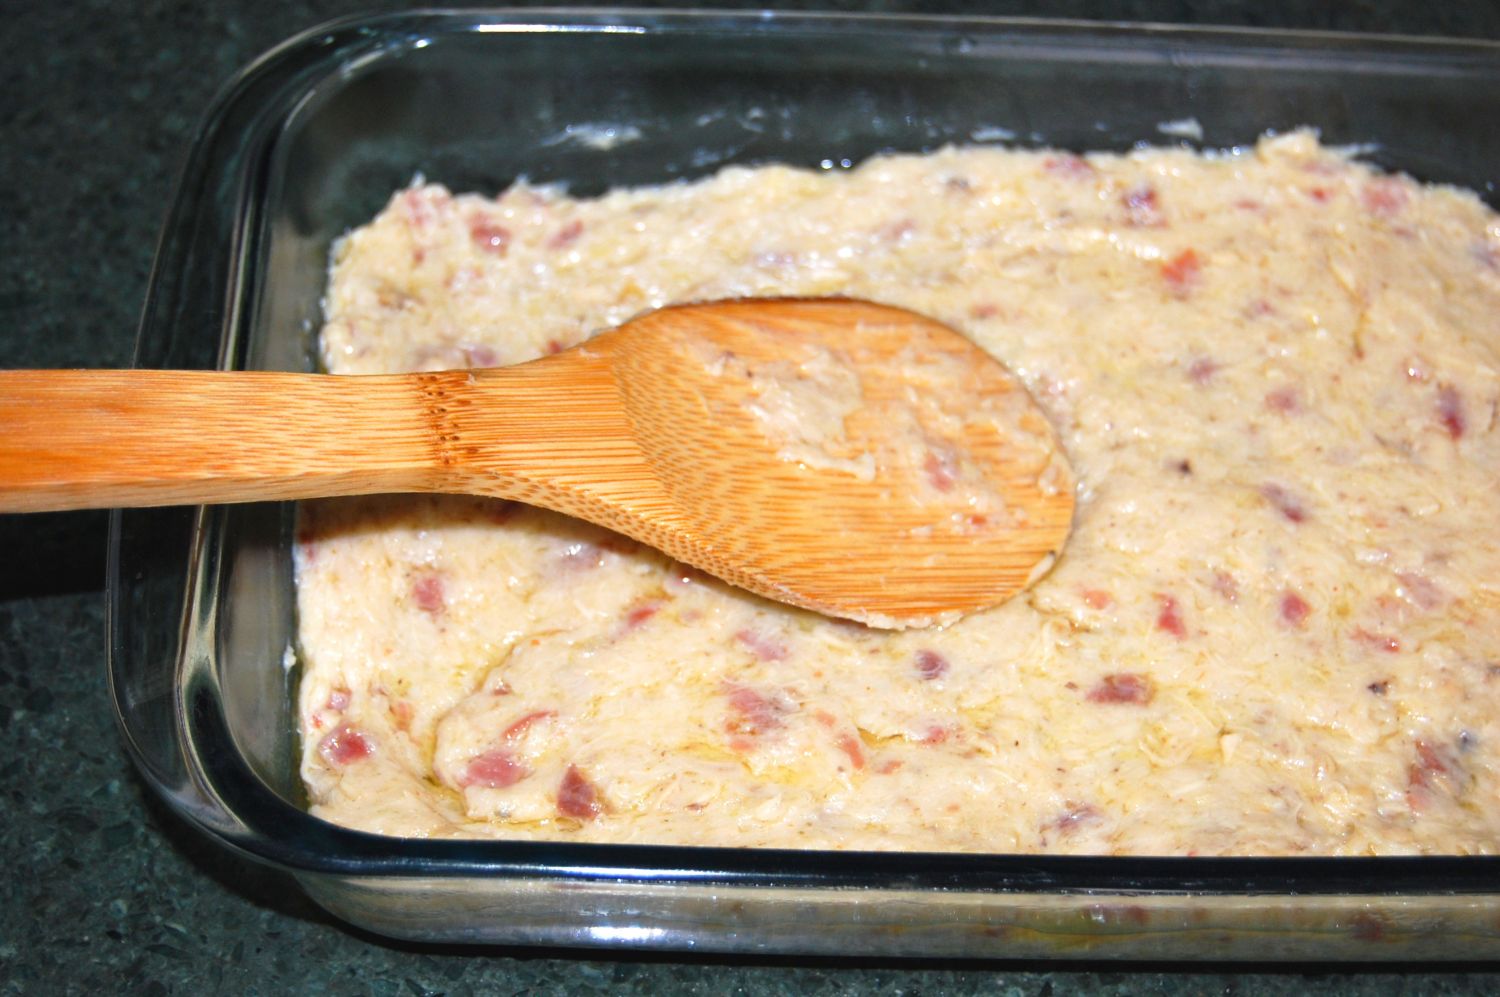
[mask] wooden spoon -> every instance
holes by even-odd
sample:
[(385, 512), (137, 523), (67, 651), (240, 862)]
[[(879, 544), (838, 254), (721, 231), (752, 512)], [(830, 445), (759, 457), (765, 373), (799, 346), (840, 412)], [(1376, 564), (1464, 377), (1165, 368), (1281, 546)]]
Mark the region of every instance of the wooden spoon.
[(1050, 426), (1013, 375), (959, 334), (914, 312), (857, 301), (769, 299), (673, 307), (650, 313), (562, 353), (512, 367), (379, 376), (200, 371), (0, 371), (0, 512), (276, 500), (393, 492), (473, 493), (540, 505), (611, 528), (764, 597), (881, 627), (923, 626), (1004, 601), (1045, 572), (1069, 533), (1074, 501), (1073, 477)]

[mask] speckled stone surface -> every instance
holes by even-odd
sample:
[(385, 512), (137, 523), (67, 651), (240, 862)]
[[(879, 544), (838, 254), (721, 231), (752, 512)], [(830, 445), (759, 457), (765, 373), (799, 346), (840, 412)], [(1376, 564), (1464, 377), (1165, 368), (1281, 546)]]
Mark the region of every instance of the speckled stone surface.
[[(105, 682), (103, 585), (105, 516), (93, 513), (0, 518), (0, 958), (0, 993), (100, 993), (180, 994), (701, 993), (1049, 995), (1071, 993), (1476, 994), (1500, 991), (1500, 967), (1332, 967), (863, 963), (822, 960), (751, 960), (420, 947), (384, 941), (337, 924), (308, 901), (290, 879), (231, 856), (203, 840), (155, 800), (132, 771), (115, 728)], [(372, 9), (356, 0), (78, 0), (63, 4), (9, 3), (0, 23), (0, 351), (3, 367), (127, 365), (158, 231), (190, 133), (216, 91), (240, 66), (280, 39), (332, 17)], [(927, 3), (841, 0), (784, 6), (887, 11), (914, 10), (1500, 37), (1500, 4), (1293, 0), (1083, 0)]]

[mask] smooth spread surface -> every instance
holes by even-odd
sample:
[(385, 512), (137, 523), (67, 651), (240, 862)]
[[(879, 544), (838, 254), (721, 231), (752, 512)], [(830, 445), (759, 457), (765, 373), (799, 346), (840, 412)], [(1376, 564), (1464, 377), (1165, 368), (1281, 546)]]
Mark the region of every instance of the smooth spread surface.
[(970, 150), (874, 161), (846, 174), (731, 169), (708, 181), (582, 201), (521, 185), (493, 201), (413, 187), (338, 250), (323, 344), (330, 370), (356, 372), (518, 362), (670, 301), (761, 294), (864, 296), (923, 311), (964, 331), (1019, 373), (1059, 428), (1081, 482), (1076, 528), (1064, 558), (1026, 597), (941, 630), (884, 635), (744, 597), (611, 535), (534, 510), (464, 499), (387, 499), (308, 506), (298, 541), (306, 778), (317, 814), (381, 833), (822, 847), (1177, 854), (1485, 852), (1499, 845), (1500, 551), (1496, 533), (1500, 224), (1474, 197), (1377, 174), (1296, 134), (1221, 158), (1158, 150), (1122, 157)]

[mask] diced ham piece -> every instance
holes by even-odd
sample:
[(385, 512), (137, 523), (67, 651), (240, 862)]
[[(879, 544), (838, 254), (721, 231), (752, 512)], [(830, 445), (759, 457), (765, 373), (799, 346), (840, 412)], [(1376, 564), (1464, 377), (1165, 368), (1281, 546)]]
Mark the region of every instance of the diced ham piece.
[(1419, 738), (1416, 744), (1416, 757), (1424, 775), (1448, 775), (1448, 767), (1434, 746)]
[(734, 636), (737, 642), (752, 653), (759, 660), (765, 662), (773, 662), (785, 660), (788, 656), (789, 650), (785, 643), (776, 637), (757, 630), (747, 628), (736, 632)]
[(1437, 402), (1437, 413), (1440, 421), (1452, 439), (1457, 440), (1464, 435), (1466, 428), (1466, 418), (1461, 396), (1456, 388), (1448, 384), (1443, 384), (1438, 387)]
[(1202, 260), (1194, 249), (1189, 248), (1180, 252), (1160, 264), (1160, 272), (1169, 292), (1174, 296), (1179, 298), (1188, 296), (1200, 281), (1202, 269)]
[(1181, 613), (1180, 606), (1177, 599), (1169, 594), (1157, 594), (1155, 597), (1158, 608), (1156, 623), (1157, 629), (1179, 638), (1185, 637), (1187, 632)]
[(1316, 186), (1307, 188), (1305, 192), (1309, 198), (1318, 203), (1328, 203), (1332, 198), (1332, 192), (1327, 186)]
[(1399, 180), (1388, 177), (1380, 177), (1371, 180), (1364, 185), (1360, 193), (1361, 204), (1373, 215), (1386, 218), (1392, 217), (1401, 211), (1410, 199), (1410, 194)]
[(1211, 585), (1214, 592), (1229, 602), (1237, 602), (1239, 592), (1237, 579), (1229, 572), (1220, 570), (1215, 572)]
[(1045, 172), (1053, 176), (1074, 181), (1085, 181), (1093, 179), (1097, 174), (1096, 169), (1082, 157), (1072, 154), (1062, 153), (1045, 157), (1042, 164)]
[(951, 454), (929, 451), (924, 460), (923, 469), (929, 483), (938, 492), (949, 492), (957, 481), (957, 469)]
[(859, 770), (865, 767), (866, 761), (862, 744), (858, 736), (846, 731), (839, 734), (836, 742), (839, 749), (848, 757), (853, 768)]
[(1154, 685), (1148, 676), (1139, 673), (1122, 672), (1105, 675), (1086, 695), (1086, 699), (1091, 702), (1111, 704), (1129, 704), (1146, 705), (1154, 698)]
[(504, 739), (512, 742), (521, 738), (537, 723), (556, 716), (556, 710), (536, 710), (522, 716), (510, 724), (501, 735)]
[(1419, 737), (1415, 743), (1415, 760), (1408, 766), (1408, 786), (1406, 797), (1409, 806), (1415, 811), (1421, 811), (1432, 804), (1434, 792), (1445, 789), (1450, 792), (1456, 791), (1457, 761), (1436, 746)]
[(328, 763), (338, 766), (346, 766), (369, 757), (373, 754), (373, 745), (367, 735), (349, 724), (343, 724), (328, 733), (319, 741), (318, 752)]
[(1280, 605), (1280, 615), (1282, 622), (1291, 627), (1300, 629), (1304, 624), (1311, 611), (1309, 604), (1298, 594), (1292, 591), (1287, 591), (1281, 596)]
[(955, 733), (954, 729), (947, 725), (934, 723), (929, 725), (920, 739), (920, 743), (928, 745), (937, 745), (947, 742)]
[(498, 256), (506, 255), (511, 239), (511, 233), (506, 227), (482, 216), (476, 216), (469, 221), (469, 234), (472, 241), (477, 247), (485, 252)]
[(489, 788), (503, 788), (513, 785), (531, 774), (531, 769), (517, 751), (517, 742), (521, 741), (532, 727), (541, 721), (556, 716), (554, 710), (537, 710), (523, 715), (508, 725), (501, 735), (504, 744), (486, 751), (470, 760), (459, 778), (459, 786), (477, 786)]
[(1400, 639), (1392, 635), (1370, 631), (1362, 627), (1358, 627), (1351, 632), (1351, 636), (1357, 641), (1369, 647), (1389, 653), (1398, 653), (1401, 649)]
[(467, 344), (460, 347), (467, 367), (474, 368), (488, 368), (500, 365), (500, 358), (493, 348), (482, 344)]
[(334, 711), (342, 711), (347, 709), (351, 703), (351, 695), (350, 690), (343, 688), (337, 688), (330, 691), (325, 708)]
[(1300, 400), (1298, 391), (1295, 387), (1283, 386), (1267, 392), (1264, 397), (1264, 404), (1268, 410), (1282, 414), (1291, 414), (1300, 410)]
[(1447, 601), (1448, 595), (1442, 588), (1425, 576), (1416, 572), (1398, 572), (1397, 578), (1407, 599), (1421, 609), (1431, 611), (1439, 608)]
[(583, 221), (574, 218), (564, 225), (550, 237), (547, 244), (549, 249), (560, 250), (572, 245), (581, 235), (584, 230)]
[(1066, 836), (1081, 827), (1097, 823), (1103, 819), (1103, 813), (1096, 807), (1090, 804), (1076, 804), (1070, 802), (1062, 812), (1046, 824), (1046, 828), (1055, 831), (1062, 836)]
[(944, 675), (949, 669), (950, 665), (948, 661), (942, 654), (930, 649), (922, 649), (915, 654), (915, 664), (918, 675), (921, 679), (929, 681), (937, 679)]
[(752, 688), (744, 686), (731, 686), (726, 695), (729, 714), (725, 722), (725, 728), (730, 734), (749, 738), (758, 736), (780, 727), (787, 710), (784, 704)]
[(1150, 184), (1142, 183), (1130, 188), (1122, 194), (1121, 201), (1125, 209), (1127, 224), (1137, 227), (1161, 227), (1165, 222), (1161, 210), (1158, 193)]
[(474, 757), (467, 764), (458, 782), (463, 787), (476, 786), (486, 788), (504, 788), (514, 785), (530, 774), (530, 768), (511, 751), (505, 748), (496, 748)]
[(409, 226), (415, 230), (421, 231), (429, 227), (436, 221), (438, 209), (447, 205), (451, 198), (441, 191), (413, 188), (401, 193), (400, 204)]
[(445, 610), (446, 602), (445, 588), (442, 576), (434, 571), (420, 571), (413, 580), (410, 589), (412, 599), (417, 608), (424, 612), (436, 616)]
[(580, 820), (592, 820), (602, 816), (604, 809), (597, 788), (586, 778), (576, 765), (569, 765), (559, 786), (557, 802), (558, 812), (562, 815)]
[(1200, 358), (1195, 360), (1189, 365), (1187, 373), (1190, 380), (1194, 383), (1200, 385), (1207, 385), (1219, 369), (1219, 365), (1213, 360), (1206, 358)]
[(657, 599), (650, 599), (640, 602), (634, 603), (625, 613), (621, 623), (621, 634), (628, 633), (638, 630), (662, 609), (665, 604), (663, 600)]
[(1268, 483), (1261, 487), (1260, 494), (1268, 502), (1287, 520), (1294, 523), (1300, 523), (1306, 520), (1307, 514), (1300, 501), (1284, 487), (1278, 484)]
[(1081, 595), (1084, 602), (1088, 607), (1097, 610), (1104, 610), (1113, 604), (1113, 599), (1110, 593), (1103, 590), (1090, 588), (1082, 591)]
[(415, 709), (410, 701), (405, 699), (398, 699), (390, 704), (389, 709), (394, 724), (397, 729), (403, 731), (409, 731), (415, 715)]

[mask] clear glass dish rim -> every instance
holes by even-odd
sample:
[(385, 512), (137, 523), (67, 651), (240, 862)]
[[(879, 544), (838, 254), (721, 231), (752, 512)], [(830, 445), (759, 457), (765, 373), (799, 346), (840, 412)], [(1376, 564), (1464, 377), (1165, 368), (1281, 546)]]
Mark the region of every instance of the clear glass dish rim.
[[(176, 660), (174, 745), (188, 768), (188, 781), (167, 780), (138, 733), (118, 687), (126, 646), (121, 596), (130, 586), (121, 537), (137, 511), (112, 513), (108, 576), (109, 674), (116, 712), (127, 747), (147, 781), (182, 817), (226, 846), (294, 873), (365, 878), (509, 877), (651, 883), (689, 882), (755, 887), (848, 887), (1005, 893), (1189, 893), (1207, 896), (1361, 895), (1378, 896), (1500, 894), (1500, 856), (1202, 858), (893, 852), (845, 852), (457, 839), (410, 839), (373, 835), (333, 825), (293, 806), (265, 785), (236, 751), (210, 687), (183, 687), (181, 662)], [(1082, 47), (1086, 41), (1109, 50), (1173, 42), (1205, 53), (1217, 46), (1263, 58), (1329, 56), (1329, 49), (1372, 57), (1391, 51), (1432, 63), (1473, 60), (1500, 74), (1500, 42), (1407, 35), (930, 14), (502, 7), (493, 9), (433, 10), (340, 18), (296, 35), (247, 66), (222, 90), (205, 117), (181, 175), (156, 260), (137, 342), (136, 365), (149, 367), (160, 347), (155, 312), (163, 283), (176, 280), (173, 234), (190, 208), (191, 186), (211, 165), (214, 140), (229, 109), (287, 62), (322, 51), (327, 74), (437, 34), (537, 31), (716, 33), (972, 31)], [(222, 510), (199, 509), (193, 560), (220, 534)], [(221, 362), (236, 355), (240, 293), (225, 302)], [(240, 204), (232, 234), (242, 257), (254, 205)], [(238, 293), (241, 274), (229, 274), (227, 284)]]

